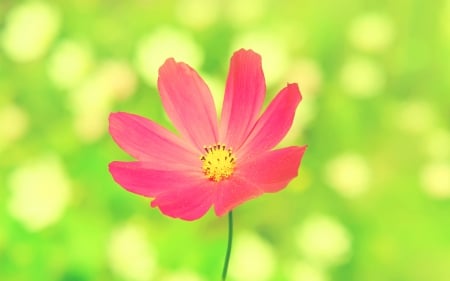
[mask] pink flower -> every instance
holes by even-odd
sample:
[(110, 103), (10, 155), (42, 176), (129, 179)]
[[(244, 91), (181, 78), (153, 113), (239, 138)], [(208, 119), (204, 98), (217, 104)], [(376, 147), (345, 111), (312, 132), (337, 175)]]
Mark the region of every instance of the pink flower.
[(109, 170), (115, 181), (127, 190), (142, 196), (154, 198), (151, 207), (158, 207), (165, 215), (186, 220), (194, 220), (203, 216), (213, 205), (216, 215), (221, 216), (242, 203), (265, 193), (272, 193), (282, 190), (298, 173), (299, 165), (306, 147), (293, 146), (280, 149), (272, 150), (282, 139), (291, 127), (297, 105), (302, 100), (297, 84), (288, 84), (278, 94), (263, 113), (259, 115), (265, 96), (266, 86), (261, 64), (261, 57), (252, 51), (240, 49), (232, 57), (226, 87), (222, 113), (219, 123), (209, 88), (197, 73), (187, 65), (170, 58), (166, 60), (159, 70), (158, 88), (164, 108), (180, 135), (175, 134), (152, 121), (137, 115), (122, 112), (112, 113), (109, 118), (109, 131), (116, 143), (125, 151), (137, 160), (133, 162), (121, 162), (117, 161), (110, 163)]

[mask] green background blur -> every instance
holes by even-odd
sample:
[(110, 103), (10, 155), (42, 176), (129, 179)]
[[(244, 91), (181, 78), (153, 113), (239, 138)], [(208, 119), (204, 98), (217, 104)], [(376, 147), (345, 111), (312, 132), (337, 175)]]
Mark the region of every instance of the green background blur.
[(227, 217), (218, 218), (211, 212), (199, 221), (186, 222), (169, 218), (150, 208), (148, 200), (126, 192), (112, 181), (107, 169), (109, 161), (131, 159), (114, 144), (107, 132), (107, 118), (110, 111), (125, 111), (143, 115), (171, 128), (162, 108), (155, 86), (157, 69), (168, 56), (192, 65), (209, 84), (220, 107), (230, 56), (238, 48), (251, 48), (262, 55), (268, 90), (267, 103), (286, 82), (298, 82), (304, 98), (298, 109), (294, 126), (282, 145), (309, 144), (298, 177), (285, 190), (250, 201), (235, 210), (235, 238), (228, 280), (245, 281), (285, 280), (292, 281), (450, 280), (450, 89), (449, 85), (450, 19), (450, 1), (377, 1), (189, 0), (173, 1), (143, 0), (127, 1), (111, 0), (25, 1), (0, 0), (0, 280), (65, 280), (186, 281), (219, 280), (226, 246)]

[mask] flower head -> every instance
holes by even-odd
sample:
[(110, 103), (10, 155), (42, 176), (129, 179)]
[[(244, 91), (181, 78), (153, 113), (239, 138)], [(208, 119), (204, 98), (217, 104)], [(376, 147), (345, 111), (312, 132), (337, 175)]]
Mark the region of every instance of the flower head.
[(116, 143), (125, 151), (137, 160), (132, 162), (121, 162), (117, 161), (110, 163), (109, 170), (116, 182), (129, 191), (153, 199), (150, 206), (159, 208), (165, 215), (186, 220), (194, 220), (200, 218), (213, 206), (217, 215), (221, 216), (240, 204), (263, 194), (280, 191), (298, 174), (298, 170), (305, 148), (296, 146), (273, 150), (290, 129), (297, 106), (302, 99), (297, 84), (289, 84), (281, 90), (264, 112), (260, 115), (266, 89), (261, 63), (261, 57), (253, 51), (240, 49), (232, 57), (225, 92), (223, 107), (219, 123), (209, 88), (197, 73), (187, 65), (170, 58), (166, 60), (159, 70), (158, 88), (164, 108), (179, 134), (175, 134), (152, 121), (137, 115), (122, 112), (112, 113), (109, 118), (109, 131)]

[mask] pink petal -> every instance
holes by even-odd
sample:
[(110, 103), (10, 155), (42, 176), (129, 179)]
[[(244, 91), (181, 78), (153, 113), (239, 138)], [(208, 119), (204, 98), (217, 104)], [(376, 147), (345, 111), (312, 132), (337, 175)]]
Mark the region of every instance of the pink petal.
[(297, 84), (289, 84), (284, 88), (282, 89), (257, 122), (254, 128), (243, 145), (237, 153), (238, 159), (241, 155), (250, 154), (248, 153), (255, 154), (271, 149), (282, 140), (292, 125), (296, 109), (302, 97), (298, 88)]
[(245, 179), (245, 180), (254, 184), (260, 188), (265, 192), (276, 192), (282, 189), (294, 178), (298, 175), (298, 169), (303, 155), (306, 148), (306, 146), (300, 147), (294, 146), (263, 153), (257, 157), (240, 164), (236, 169), (234, 176)]
[(235, 53), (231, 59), (230, 67), (225, 92), (223, 108), (221, 116), (220, 131), (222, 140), (236, 151), (242, 144), (255, 124), (265, 97), (266, 86), (261, 64), (261, 57), (257, 54), (250, 50), (245, 50), (241, 49)]
[(151, 206), (154, 207), (158, 207), (165, 215), (176, 218), (180, 218), (186, 220), (194, 220), (203, 216), (209, 209), (211, 207), (214, 194), (214, 190), (211, 186), (211, 182), (206, 180), (198, 185), (191, 185), (187, 184), (183, 187), (172, 189), (164, 193), (160, 194), (152, 201)]
[(199, 165), (197, 159), (199, 155), (194, 147), (189, 147), (171, 132), (150, 120), (140, 116), (127, 113), (119, 112), (110, 114), (109, 119), (109, 130), (112, 137), (115, 141), (122, 149), (135, 158), (142, 161), (150, 161), (159, 162), (160, 165), (168, 165), (172, 167), (180, 165), (186, 165), (190, 166)]
[(154, 197), (164, 192), (171, 190), (176, 190), (186, 186), (199, 184), (206, 179), (199, 168), (198, 171), (164, 170), (158, 169), (157, 163), (135, 162), (121, 162), (117, 161), (109, 163), (109, 170), (114, 180), (125, 189), (136, 194), (148, 197)]
[(215, 208), (215, 212), (217, 216), (221, 216), (227, 213), (234, 208), (244, 202), (251, 199), (260, 196), (264, 191), (260, 187), (248, 181), (244, 178), (240, 177), (234, 177), (234, 174), (232, 179), (227, 180), (217, 183), (217, 188), (216, 197), (214, 203)]
[(169, 117), (180, 133), (200, 150), (206, 145), (211, 145), (217, 143), (218, 137), (217, 126), (217, 116), (214, 104), (209, 88), (197, 73), (190, 67), (183, 63), (178, 63), (173, 59), (167, 59), (159, 70), (158, 86), (163, 105)]

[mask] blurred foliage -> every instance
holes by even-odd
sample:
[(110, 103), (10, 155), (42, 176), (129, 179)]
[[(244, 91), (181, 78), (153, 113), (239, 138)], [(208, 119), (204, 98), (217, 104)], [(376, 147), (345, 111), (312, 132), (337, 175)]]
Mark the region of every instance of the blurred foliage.
[(240, 206), (235, 212), (236, 233), (229, 280), (278, 280), (282, 281), (373, 280), (450, 280), (450, 133), (449, 58), (450, 48), (450, 1), (409, 0), (389, 1), (179, 0), (151, 0), (117, 1), (112, 0), (24, 1), (2, 0), (0, 4), (0, 280), (137, 280), (195, 281), (219, 279), (226, 245), (226, 218), (217, 218), (211, 212), (201, 220), (189, 223), (165, 217), (150, 207), (147, 200), (126, 192), (113, 182), (107, 170), (109, 161), (131, 159), (115, 145), (107, 133), (107, 118), (110, 111), (127, 111), (145, 116), (170, 127), (155, 87), (157, 70), (165, 58), (172, 57), (190, 64), (206, 79), (220, 106), (230, 55), (238, 48), (251, 48), (262, 55), (268, 87), (268, 102), (286, 82), (298, 82), (304, 95), (293, 128), (283, 144), (309, 144), (298, 177), (281, 193), (264, 196)]

